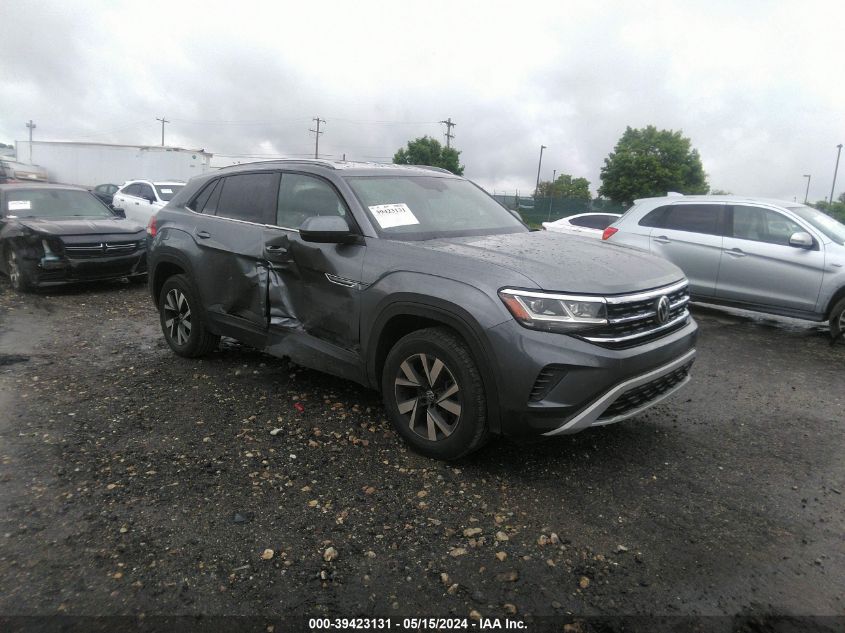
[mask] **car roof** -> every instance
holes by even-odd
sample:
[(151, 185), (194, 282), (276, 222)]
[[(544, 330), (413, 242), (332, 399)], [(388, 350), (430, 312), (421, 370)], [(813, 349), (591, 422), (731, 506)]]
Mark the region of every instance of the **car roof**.
[(234, 165), (221, 168), (217, 173), (227, 173), (253, 170), (257, 168), (277, 168), (304, 167), (313, 168), (308, 171), (323, 171), (341, 172), (345, 175), (404, 175), (431, 176), (461, 178), (442, 168), (419, 165), (403, 165), (357, 161), (350, 161), (315, 159), (273, 159), (275, 160), (259, 161)]
[(750, 203), (759, 203), (785, 207), (802, 205), (803, 203), (772, 198), (736, 195), (729, 194), (727, 195), (673, 195), (638, 199), (634, 201), (635, 204), (663, 202), (667, 203), (684, 202), (727, 202)]
[(8, 191), (16, 189), (42, 189), (59, 190), (86, 191), (87, 189), (71, 185), (31, 182), (20, 182), (16, 183), (8, 183), (0, 184), (0, 191)]

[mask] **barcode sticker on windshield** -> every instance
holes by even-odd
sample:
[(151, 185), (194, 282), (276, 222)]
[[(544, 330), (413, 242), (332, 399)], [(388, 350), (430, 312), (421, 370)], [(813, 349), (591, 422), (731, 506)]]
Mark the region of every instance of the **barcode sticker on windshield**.
[(27, 200), (8, 200), (8, 211), (31, 210), (31, 201)]
[(166, 188), (162, 188), (159, 190), (163, 193), (168, 194), (173, 194), (172, 189)]
[(382, 229), (386, 229), (395, 227), (419, 224), (419, 222), (410, 209), (405, 203), (400, 203), (396, 204), (388, 204), (369, 206), (369, 209)]

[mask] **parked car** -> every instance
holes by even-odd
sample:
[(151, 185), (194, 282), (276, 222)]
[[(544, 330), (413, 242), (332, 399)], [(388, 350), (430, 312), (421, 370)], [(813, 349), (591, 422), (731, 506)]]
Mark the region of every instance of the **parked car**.
[(47, 171), (42, 167), (35, 165), (31, 165), (11, 160), (7, 158), (0, 158), (0, 184), (18, 182), (48, 182), (48, 176)]
[(579, 235), (586, 237), (593, 237), (601, 240), (604, 229), (622, 216), (618, 214), (592, 212), (573, 215), (551, 222), (543, 222), (542, 225), (546, 230)]
[(146, 272), (146, 236), (144, 227), (134, 222), (123, 219), (86, 190), (70, 186), (41, 184), (0, 184), (0, 270), (7, 275), (13, 288), (20, 291), (62, 283), (124, 277), (143, 282)]
[(101, 184), (94, 187), (90, 192), (107, 205), (111, 206), (112, 205), (115, 192), (119, 189), (118, 185), (112, 184)]
[(613, 243), (635, 246), (666, 258), (681, 267), (688, 277), (693, 300), (818, 321), (829, 321), (832, 335), (836, 338), (845, 330), (845, 225), (818, 210), (798, 203), (767, 199), (730, 196), (673, 196), (638, 200), (621, 218), (605, 231), (603, 238)]
[(133, 180), (125, 183), (113, 194), (112, 206), (124, 212), (126, 218), (146, 225), (151, 217), (179, 192), (184, 186), (185, 182), (171, 181), (152, 182), (145, 180)]
[(521, 220), (472, 183), (441, 169), (339, 162), (282, 160), (230, 167), (192, 179), (150, 222), (150, 288), (166, 341), (176, 354), (192, 358), (212, 351), (223, 334), (276, 356), (381, 390), (389, 417), (399, 434), (421, 453), (451, 460), (478, 448), (491, 433), (559, 435), (618, 421), (638, 414), (685, 384), (694, 358), (697, 327), (687, 311), (687, 282), (677, 266), (646, 253), (544, 231), (530, 232)]

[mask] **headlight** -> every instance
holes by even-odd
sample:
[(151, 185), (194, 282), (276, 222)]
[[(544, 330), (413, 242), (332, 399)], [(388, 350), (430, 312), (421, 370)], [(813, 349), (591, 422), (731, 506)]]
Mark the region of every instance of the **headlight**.
[(542, 330), (566, 332), (608, 324), (605, 298), (507, 289), (499, 290), (499, 296), (516, 320), (526, 327)]

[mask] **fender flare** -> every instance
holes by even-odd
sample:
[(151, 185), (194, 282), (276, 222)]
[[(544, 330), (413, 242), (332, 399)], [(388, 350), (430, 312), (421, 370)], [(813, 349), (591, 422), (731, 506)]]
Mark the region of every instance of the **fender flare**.
[(367, 379), (373, 387), (380, 391), (380, 383), (377, 367), (377, 357), (378, 343), (387, 324), (392, 318), (399, 316), (415, 316), (438, 322), (455, 330), (464, 339), (476, 361), (485, 389), (489, 427), (491, 432), (499, 433), (501, 429), (500, 409), (498, 399), (497, 372), (493, 371), (494, 357), (482, 327), (466, 310), (451, 302), (433, 297), (411, 293), (403, 293), (399, 296), (392, 296), (390, 302), (382, 306), (367, 335), (367, 340), (362, 342), (362, 349), (368, 350), (365, 358)]

